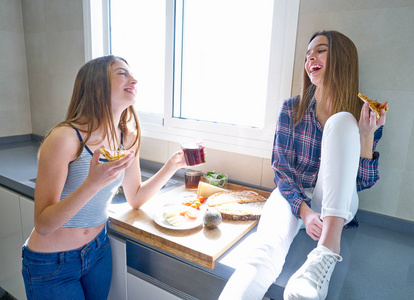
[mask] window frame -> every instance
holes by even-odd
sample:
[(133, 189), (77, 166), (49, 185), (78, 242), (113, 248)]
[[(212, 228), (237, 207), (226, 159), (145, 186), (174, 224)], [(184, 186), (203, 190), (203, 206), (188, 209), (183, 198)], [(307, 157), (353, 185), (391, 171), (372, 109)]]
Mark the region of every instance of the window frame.
[[(271, 158), (273, 140), (278, 114), (282, 101), (291, 96), (295, 50), (300, 0), (274, 0), (272, 33), (270, 55), (264, 128), (254, 128), (196, 120), (176, 118), (173, 117), (173, 109), (174, 93), (178, 92), (174, 87), (175, 81), (180, 63), (181, 55), (176, 55), (180, 50), (181, 41), (176, 25), (180, 25), (183, 0), (166, 0), (166, 29), (164, 95), (164, 115), (139, 112), (143, 136), (174, 142), (179, 142), (195, 138), (202, 138), (208, 148), (265, 158)], [(109, 0), (83, 0), (85, 32), (85, 61), (110, 53), (109, 8)]]

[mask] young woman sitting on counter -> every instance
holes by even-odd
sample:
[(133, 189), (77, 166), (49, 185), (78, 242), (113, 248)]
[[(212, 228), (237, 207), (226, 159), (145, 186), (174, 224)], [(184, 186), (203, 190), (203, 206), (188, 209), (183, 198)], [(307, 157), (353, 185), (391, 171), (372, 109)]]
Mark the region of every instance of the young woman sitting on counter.
[[(124, 59), (110, 55), (92, 60), (84, 65), (79, 71), (75, 81), (73, 93), (65, 120), (48, 133), (40, 146), (38, 170), (35, 192), (35, 227), (22, 249), (22, 272), (28, 299), (106, 299), (109, 292), (112, 270), (112, 261), (111, 250), (107, 234), (107, 209), (116, 190), (122, 184), (127, 201), (136, 210), (158, 192), (177, 170), (186, 165), (182, 150), (175, 153), (157, 174), (142, 184), (138, 153), (141, 135), (139, 123), (134, 107), (137, 90), (137, 81), (133, 76), (127, 63)], [(130, 153), (115, 162), (100, 158), (99, 149), (103, 146), (107, 149), (125, 149)]]
[(341, 234), (344, 226), (354, 227), (358, 224), (354, 218), (358, 208), (358, 191), (369, 188), (378, 180), (378, 163), (379, 153), (375, 151), (378, 142), (382, 135), (382, 127), (385, 123), (385, 109), (381, 109), (381, 117), (377, 119), (376, 114), (369, 112), (369, 106), (358, 99), (358, 54), (354, 44), (347, 36), (335, 31), (323, 31), (315, 34), (309, 42), (305, 57), (304, 72), (301, 95), (284, 101), (279, 115), (273, 149), (272, 167), (275, 173), (276, 187), (267, 201), (260, 220), (254, 242), (255, 248), (245, 262), (238, 267), (223, 290), (220, 299), (262, 299), (269, 287), (277, 278), (281, 272), (290, 247), (295, 237), (301, 228), (306, 229), (306, 233), (317, 242), (317, 247), (311, 251), (305, 263), (290, 279), (284, 291), (284, 299), (326, 299), (330, 277), (337, 262), (342, 260), (340, 253)]

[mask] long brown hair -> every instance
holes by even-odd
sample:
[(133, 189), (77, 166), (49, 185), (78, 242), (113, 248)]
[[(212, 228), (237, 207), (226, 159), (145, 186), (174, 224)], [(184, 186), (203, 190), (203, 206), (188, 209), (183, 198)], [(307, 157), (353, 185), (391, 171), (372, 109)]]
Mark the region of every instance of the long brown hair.
[[(328, 41), (328, 52), (326, 69), (324, 78), (323, 91), (321, 101), (321, 105), (327, 105), (328, 96), (332, 98), (331, 109), (331, 115), (341, 111), (346, 111), (351, 113), (359, 121), (362, 104), (358, 97), (359, 85), (359, 78), (358, 55), (357, 50), (353, 42), (342, 33), (335, 31), (322, 31), (314, 34), (308, 43), (318, 36), (323, 35), (327, 37)], [(306, 72), (307, 71), (303, 71), (302, 89), (300, 99), (294, 109), (295, 115), (294, 126), (300, 123), (307, 108), (315, 93), (316, 87), (310, 80)]]
[[(140, 146), (141, 132), (137, 113), (132, 105), (122, 112), (119, 124), (115, 125), (113, 121), (111, 98), (111, 67), (116, 60), (121, 60), (128, 64), (126, 60), (120, 57), (109, 55), (94, 59), (86, 63), (79, 71), (75, 80), (72, 97), (67, 112), (65, 120), (54, 127), (45, 137), (44, 141), (54, 129), (70, 124), (85, 133), (87, 133), (77, 152), (77, 157), (79, 157), (83, 148), (87, 143), (93, 132), (102, 126), (104, 127), (104, 132), (99, 142), (101, 142), (108, 137), (111, 149), (117, 149), (116, 127), (119, 127), (124, 134), (126, 140), (126, 134), (136, 132), (136, 137), (130, 148), (138, 142), (137, 153)], [(88, 128), (82, 130), (77, 127)], [(108, 124), (109, 126), (103, 126)]]

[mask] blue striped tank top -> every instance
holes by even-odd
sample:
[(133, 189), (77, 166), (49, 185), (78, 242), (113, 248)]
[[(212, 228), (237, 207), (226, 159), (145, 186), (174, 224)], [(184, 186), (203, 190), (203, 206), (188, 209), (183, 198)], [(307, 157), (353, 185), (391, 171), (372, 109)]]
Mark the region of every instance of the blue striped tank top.
[[(120, 178), (106, 186), (97, 193), (67, 222), (62, 227), (80, 228), (93, 227), (103, 224), (108, 220), (108, 215), (107, 211), (112, 199), (122, 182), (124, 175), (124, 171)], [(68, 170), (68, 175), (61, 195), (60, 200), (64, 199), (80, 186), (88, 176), (90, 166), (90, 162), (93, 154), (89, 148), (85, 145), (79, 157), (75, 160), (69, 163)], [(82, 138), (78, 130), (74, 128), (78, 135), (80, 141), (82, 142)], [(100, 159), (101, 162), (106, 162), (106, 159)], [(122, 134), (121, 132), (121, 146), (122, 144)]]

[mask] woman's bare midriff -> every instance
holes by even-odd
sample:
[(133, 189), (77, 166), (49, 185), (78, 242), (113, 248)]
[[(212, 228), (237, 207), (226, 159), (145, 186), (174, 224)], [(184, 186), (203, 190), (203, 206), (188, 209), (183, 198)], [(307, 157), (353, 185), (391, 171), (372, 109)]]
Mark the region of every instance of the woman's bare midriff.
[(45, 253), (67, 251), (77, 249), (88, 243), (94, 239), (101, 231), (104, 228), (105, 224), (100, 225), (95, 227), (81, 228), (72, 228), (62, 227), (53, 233), (47, 236), (40, 235), (35, 228), (32, 232), (27, 244), (27, 247), (31, 250), (37, 252), (47, 252)]

